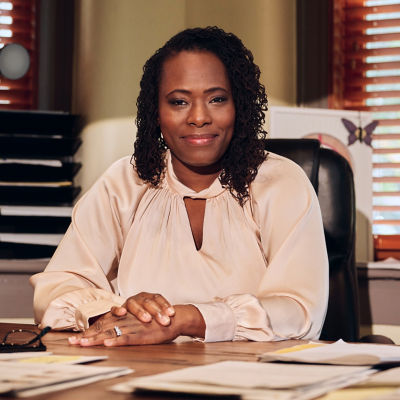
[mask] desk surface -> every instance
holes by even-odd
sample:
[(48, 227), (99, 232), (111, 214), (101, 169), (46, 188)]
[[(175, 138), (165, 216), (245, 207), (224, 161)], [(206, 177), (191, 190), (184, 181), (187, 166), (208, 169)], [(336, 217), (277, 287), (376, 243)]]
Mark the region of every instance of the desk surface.
[[(112, 385), (135, 377), (148, 375), (172, 370), (190, 366), (200, 365), (227, 360), (256, 361), (259, 354), (268, 351), (272, 351), (298, 344), (302, 342), (296, 340), (280, 342), (230, 342), (208, 343), (195, 342), (173, 343), (160, 345), (138, 346), (107, 348), (103, 347), (83, 348), (69, 345), (67, 339), (72, 333), (58, 332), (50, 332), (42, 339), (49, 351), (55, 354), (72, 355), (104, 355), (109, 356), (107, 360), (97, 362), (92, 365), (99, 366), (125, 366), (135, 370), (135, 373), (119, 378), (111, 379), (84, 386), (28, 398), (34, 400), (40, 399), (53, 400), (67, 400), (86, 399), (107, 400), (111, 398), (116, 400), (129, 399), (143, 399), (150, 400), (159, 398), (165, 400), (175, 398), (171, 396), (157, 396), (122, 394), (109, 391), (108, 388)], [(17, 328), (33, 328), (28, 325), (4, 324), (3, 322), (0, 326), (0, 338), (8, 331)]]

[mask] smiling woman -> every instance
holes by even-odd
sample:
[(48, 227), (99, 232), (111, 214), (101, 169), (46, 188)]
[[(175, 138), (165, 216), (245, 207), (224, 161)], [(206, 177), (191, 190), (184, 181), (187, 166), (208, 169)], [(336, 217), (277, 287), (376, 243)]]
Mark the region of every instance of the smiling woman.
[(328, 292), (328, 264), (318, 201), (311, 185), (301, 168), (287, 159), (264, 151), (265, 132), (262, 127), (267, 103), (264, 87), (259, 82), (260, 72), (250, 52), (236, 36), (215, 27), (187, 29), (172, 38), (145, 63), (138, 102), (137, 133), (134, 157), (122, 159), (112, 165), (76, 205), (70, 227), (45, 271), (32, 277), (36, 318), (44, 326), (81, 331), (70, 338), (70, 343), (83, 346), (101, 345), (112, 346), (170, 342), (181, 335), (202, 338), (206, 341), (238, 340), (279, 340), (293, 338), (318, 338), (326, 311)]
[[(207, 188), (217, 177), (221, 170), (220, 160), (226, 151), (233, 135), (235, 116), (235, 107), (226, 70), (222, 62), (213, 53), (202, 51), (183, 51), (165, 61), (162, 72), (159, 88), (159, 123), (163, 138), (171, 152), (172, 164), (179, 180), (189, 187), (197, 191)], [(199, 175), (209, 178), (201, 181), (192, 178)]]

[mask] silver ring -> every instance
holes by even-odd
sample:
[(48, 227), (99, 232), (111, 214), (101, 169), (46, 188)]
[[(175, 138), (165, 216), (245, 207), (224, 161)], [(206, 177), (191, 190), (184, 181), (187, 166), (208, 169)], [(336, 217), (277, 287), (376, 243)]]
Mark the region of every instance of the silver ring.
[(122, 335), (122, 331), (121, 330), (118, 326), (114, 326), (114, 330), (116, 334), (117, 338), (118, 337)]

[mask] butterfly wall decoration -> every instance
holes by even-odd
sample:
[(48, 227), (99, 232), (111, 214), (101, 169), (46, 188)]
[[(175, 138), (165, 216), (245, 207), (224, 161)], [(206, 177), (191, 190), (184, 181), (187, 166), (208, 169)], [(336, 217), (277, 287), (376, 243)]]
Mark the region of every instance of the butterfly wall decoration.
[(375, 129), (379, 123), (379, 122), (375, 120), (371, 122), (364, 127), (361, 126), (361, 120), (358, 127), (351, 121), (347, 119), (343, 118), (341, 120), (344, 125), (349, 133), (348, 140), (348, 146), (353, 145), (358, 139), (362, 144), (362, 142), (367, 145), (372, 147), (372, 134)]

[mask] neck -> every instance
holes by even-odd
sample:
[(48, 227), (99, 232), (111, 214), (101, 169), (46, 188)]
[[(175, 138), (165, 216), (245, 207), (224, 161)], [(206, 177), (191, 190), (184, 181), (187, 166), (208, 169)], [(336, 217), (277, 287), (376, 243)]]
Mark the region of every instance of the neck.
[(208, 166), (191, 166), (186, 164), (172, 156), (172, 165), (176, 176), (181, 183), (195, 191), (199, 192), (211, 186), (211, 185), (219, 175), (221, 171), (221, 167), (219, 163)]

